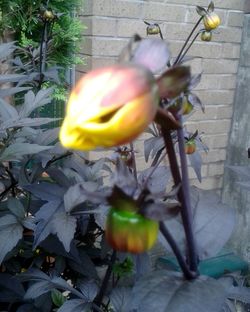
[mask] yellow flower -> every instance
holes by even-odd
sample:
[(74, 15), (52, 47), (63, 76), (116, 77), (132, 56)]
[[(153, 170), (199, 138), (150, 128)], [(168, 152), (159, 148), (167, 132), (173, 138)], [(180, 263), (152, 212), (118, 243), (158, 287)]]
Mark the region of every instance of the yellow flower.
[(62, 125), (60, 133), (60, 140), (63, 146), (74, 149), (85, 150), (90, 150), (99, 147), (110, 147), (128, 143), (142, 133), (154, 118), (157, 110), (159, 99), (158, 92), (158, 88), (152, 73), (142, 66), (136, 65), (115, 65), (110, 67), (106, 67), (94, 70), (85, 75), (78, 83), (71, 93), (66, 111), (66, 116)]
[(203, 22), (206, 30), (208, 30), (208, 31), (216, 28), (220, 25), (221, 21), (219, 16), (216, 13), (212, 12), (211, 13), (207, 13), (203, 18)]

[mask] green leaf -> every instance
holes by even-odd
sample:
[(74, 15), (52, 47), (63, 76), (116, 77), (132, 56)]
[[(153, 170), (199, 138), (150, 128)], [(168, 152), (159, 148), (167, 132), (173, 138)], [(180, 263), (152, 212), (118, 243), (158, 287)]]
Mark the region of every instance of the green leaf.
[(200, 6), (196, 6), (196, 10), (199, 15), (203, 17), (206, 15), (207, 15), (207, 10), (204, 8)]
[(8, 214), (0, 218), (0, 238), (1, 236), (0, 243), (0, 264), (1, 264), (5, 257), (7, 253), (11, 251), (17, 244), (22, 237), (23, 235), (23, 228), (20, 224), (15, 216)]
[(66, 300), (66, 299), (61, 292), (56, 289), (54, 289), (51, 291), (51, 295), (52, 301), (56, 307), (61, 307), (63, 305)]

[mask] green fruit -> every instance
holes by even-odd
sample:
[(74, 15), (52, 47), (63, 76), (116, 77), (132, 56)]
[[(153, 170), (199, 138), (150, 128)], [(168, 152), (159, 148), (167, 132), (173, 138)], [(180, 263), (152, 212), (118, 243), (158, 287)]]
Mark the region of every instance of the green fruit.
[(116, 250), (124, 252), (137, 253), (142, 253), (150, 249), (154, 244), (157, 238), (158, 234), (158, 230), (159, 226), (157, 221), (146, 218), (140, 214), (134, 211), (122, 210), (117, 209), (112, 207), (109, 212), (106, 223), (106, 239), (111, 246)]

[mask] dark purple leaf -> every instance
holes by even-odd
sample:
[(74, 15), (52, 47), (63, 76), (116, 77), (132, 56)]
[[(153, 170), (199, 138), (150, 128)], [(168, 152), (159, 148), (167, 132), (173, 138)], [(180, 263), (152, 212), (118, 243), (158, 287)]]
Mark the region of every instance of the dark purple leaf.
[(23, 287), (19, 279), (18, 279), (14, 276), (7, 273), (5, 273), (1, 272), (0, 285), (0, 302), (13, 302), (17, 300), (21, 300), (23, 297), (25, 292)]
[[(147, 187), (150, 192), (154, 194), (161, 193), (165, 193), (167, 184), (171, 176), (169, 168), (165, 166), (158, 166), (156, 170), (152, 167), (145, 170), (141, 172), (138, 178), (139, 183), (144, 186)], [(154, 170), (153, 174), (151, 174), (153, 169)]]
[(86, 312), (90, 311), (91, 305), (90, 303), (85, 303), (83, 300), (79, 299), (71, 299), (71, 300), (64, 301), (66, 302), (56, 311), (59, 312)]
[(202, 77), (202, 73), (198, 73), (200, 74), (193, 75), (191, 78), (189, 86), (189, 89), (194, 89), (200, 82)]
[(215, 2), (211, 1), (208, 7), (208, 12), (213, 12), (215, 7), (214, 8), (214, 3)]
[(111, 295), (110, 294), (110, 299), (114, 312), (128, 312), (130, 309), (131, 299), (131, 295), (132, 291), (131, 288), (125, 287), (117, 287), (113, 289)]
[(51, 222), (52, 233), (57, 235), (57, 236), (62, 243), (66, 251), (69, 252), (70, 250), (70, 245), (75, 233), (76, 227), (76, 218), (67, 214), (65, 211), (58, 211), (53, 217), (53, 218)]
[(144, 143), (144, 155), (146, 162), (148, 162), (150, 154), (151, 154), (152, 159), (153, 158), (157, 152), (163, 148), (164, 148), (164, 142), (162, 137), (152, 137), (150, 138), (145, 140)]
[(201, 101), (198, 96), (192, 93), (188, 94), (188, 100), (194, 107), (198, 107), (201, 108), (202, 111), (205, 112), (205, 107)]
[(161, 270), (163, 271), (155, 271), (141, 278), (135, 285), (132, 292), (132, 299), (130, 303), (130, 307), (131, 311), (144, 312), (150, 312), (154, 311), (161, 312), (202, 312), (220, 312), (226, 296), (226, 291), (219, 281), (206, 277), (200, 277), (194, 280), (190, 281), (185, 280), (181, 274), (171, 272)]
[(25, 189), (32, 193), (35, 197), (39, 198), (45, 201), (61, 201), (63, 198), (65, 191), (65, 189), (54, 183), (53, 183), (42, 182), (38, 184), (34, 184), (26, 186), (25, 185)]
[(188, 157), (191, 166), (195, 172), (197, 177), (200, 183), (202, 180), (201, 172), (202, 164), (202, 159), (200, 153), (197, 151), (192, 154), (189, 154)]
[(176, 202), (172, 201), (173, 202), (166, 202), (147, 204), (146, 207), (144, 209), (145, 216), (146, 216), (151, 219), (153, 219), (159, 221), (163, 221), (176, 217), (180, 211), (180, 204), (179, 204), (175, 201)]
[(15, 216), (10, 214), (7, 214), (2, 217), (0, 217), (0, 238), (1, 236), (0, 245), (0, 265), (9, 251), (10, 252), (16, 245), (23, 236), (23, 228), (21, 224), (20, 224)]
[(196, 6), (196, 10), (197, 12), (200, 16), (204, 16), (207, 15), (207, 10), (204, 8), (200, 6)]
[(161, 97), (170, 99), (175, 98), (178, 96), (187, 89), (190, 83), (191, 76), (190, 73), (190, 67), (184, 66), (178, 66), (170, 69), (166, 71), (163, 75), (158, 78), (158, 83), (160, 94)]

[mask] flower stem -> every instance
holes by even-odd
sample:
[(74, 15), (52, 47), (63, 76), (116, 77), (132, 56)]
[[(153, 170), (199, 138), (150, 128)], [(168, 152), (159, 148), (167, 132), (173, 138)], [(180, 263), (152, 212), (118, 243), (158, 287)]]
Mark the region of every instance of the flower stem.
[(162, 234), (172, 249), (173, 253), (174, 253), (180, 267), (186, 279), (191, 280), (189, 279), (194, 279), (197, 275), (197, 274), (191, 271), (187, 265), (174, 239), (163, 222), (160, 222), (160, 230)]
[(186, 167), (182, 169), (182, 180), (180, 173), (176, 156), (172, 139), (170, 131), (168, 131), (162, 128), (162, 133), (168, 155), (170, 166), (171, 172), (176, 186), (181, 185), (177, 195), (182, 207), (181, 208), (181, 215), (187, 242), (187, 257), (189, 266), (192, 271), (197, 272), (198, 268), (198, 263), (197, 259), (196, 248), (192, 226), (192, 221), (190, 200), (189, 195), (189, 185), (187, 173), (186, 158), (184, 150), (184, 140), (183, 129), (177, 129), (178, 135), (181, 139), (180, 145), (181, 149), (180, 152), (181, 162), (182, 166)]
[[(193, 230), (192, 225), (192, 213), (190, 195), (190, 188), (188, 174), (187, 160), (185, 152), (185, 142), (183, 128), (177, 130), (178, 142), (179, 150), (180, 154), (180, 158), (182, 177), (182, 189), (183, 195), (185, 199), (185, 208), (183, 214), (184, 212), (185, 219), (187, 223), (187, 229), (189, 234), (188, 239), (189, 237), (189, 243), (190, 251), (189, 260), (190, 268), (193, 272), (197, 270), (198, 263), (198, 259), (196, 250), (196, 246), (194, 238)], [(181, 124), (182, 124), (182, 116), (180, 115), (178, 119)]]
[(204, 17), (200, 17), (199, 19), (193, 28), (191, 32), (187, 38), (184, 44), (177, 57), (174, 63), (174, 65), (178, 64), (181, 56), (182, 56), (182, 54), (189, 41), (197, 27), (198, 27), (203, 18)]
[[(94, 301), (95, 305), (96, 305), (99, 307), (101, 306), (103, 298), (107, 289), (108, 283), (112, 273), (112, 269), (116, 259), (116, 252), (114, 249), (113, 252), (111, 256), (110, 262), (107, 269), (101, 285), (100, 290), (96, 297)], [(96, 311), (95, 309), (94, 311)]]
[(179, 62), (181, 62), (191, 47), (199, 35), (200, 33), (200, 31), (199, 31), (192, 40), (185, 51), (181, 56), (179, 60)]
[(138, 183), (137, 170), (135, 155), (134, 149), (134, 145), (131, 141), (130, 145), (132, 160), (133, 172), (136, 182), (137, 183)]

